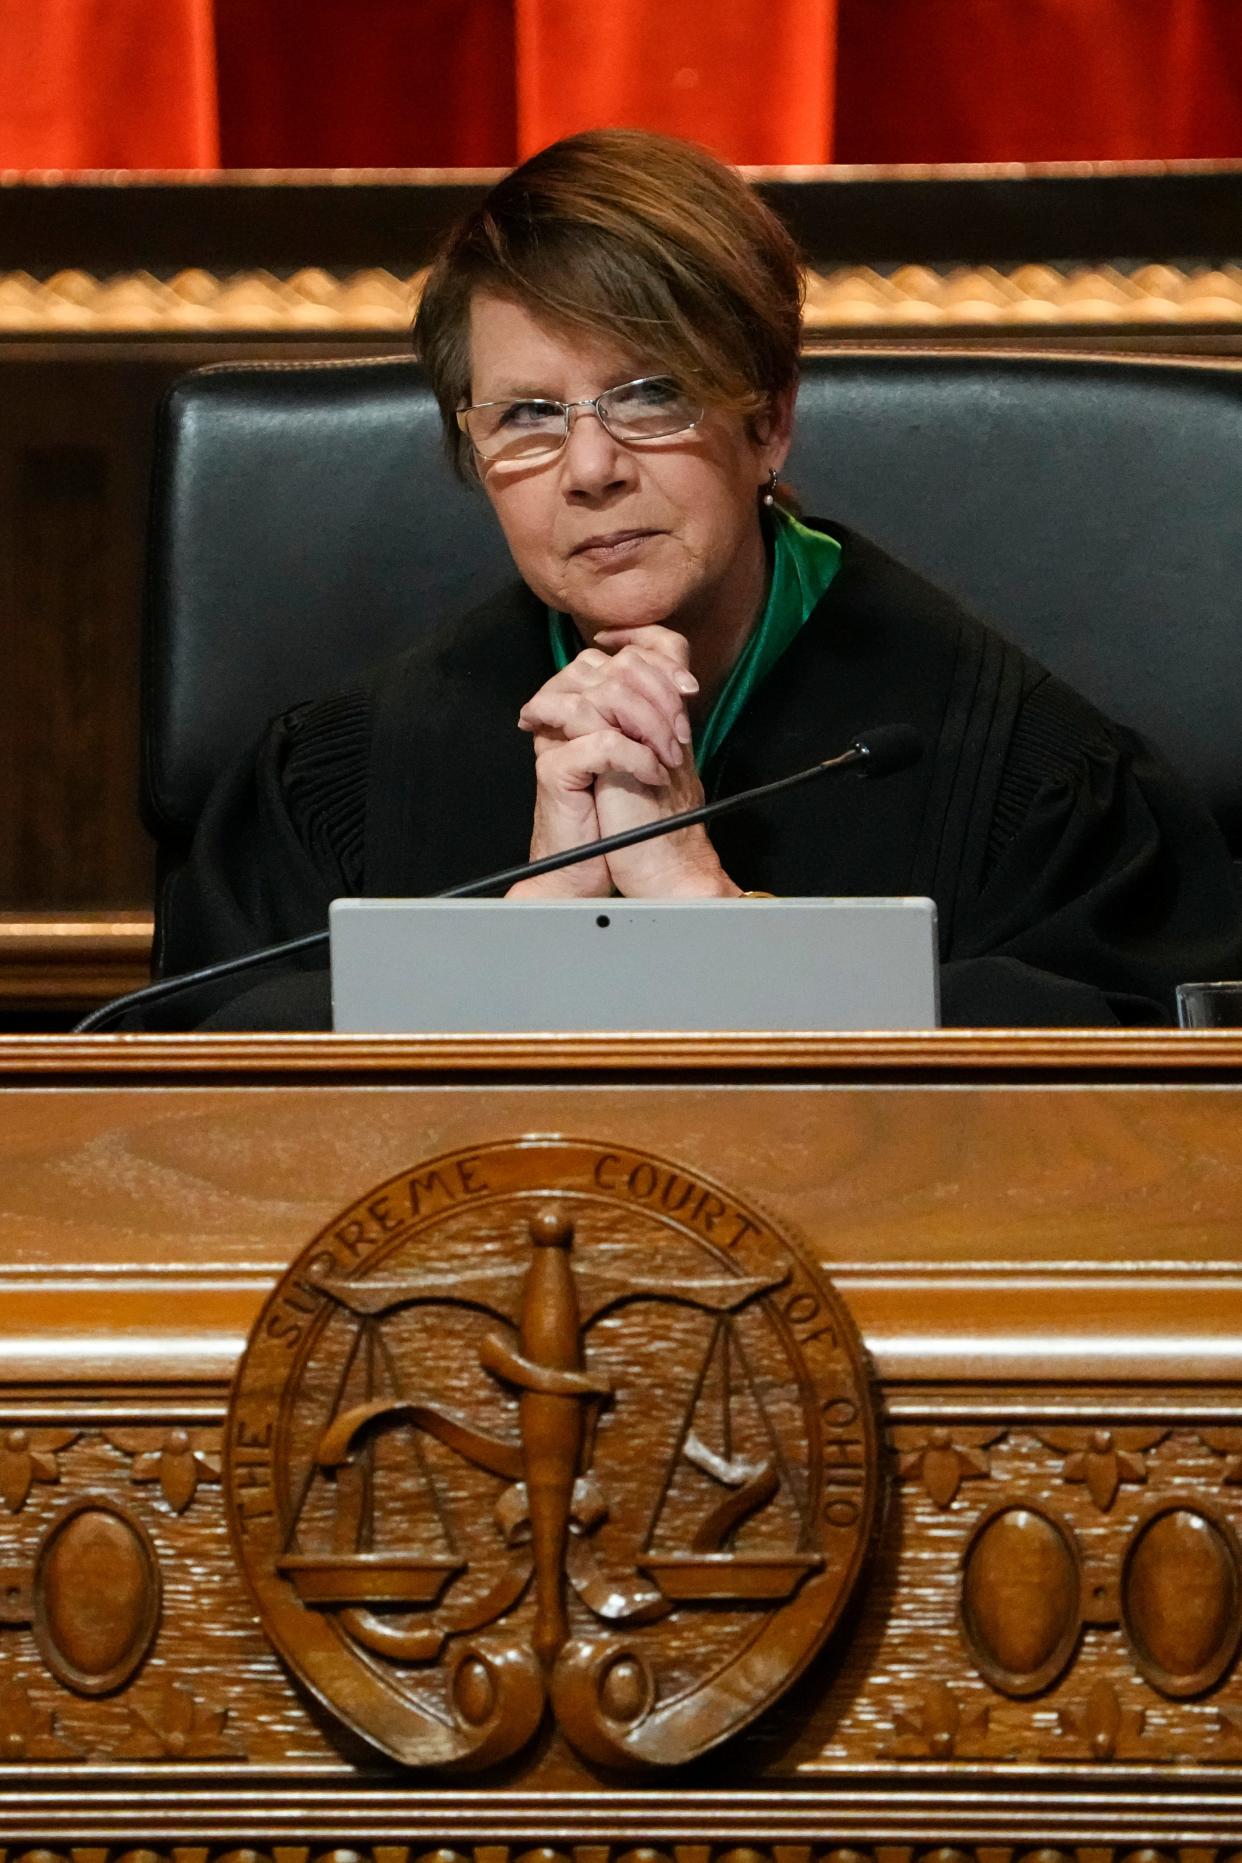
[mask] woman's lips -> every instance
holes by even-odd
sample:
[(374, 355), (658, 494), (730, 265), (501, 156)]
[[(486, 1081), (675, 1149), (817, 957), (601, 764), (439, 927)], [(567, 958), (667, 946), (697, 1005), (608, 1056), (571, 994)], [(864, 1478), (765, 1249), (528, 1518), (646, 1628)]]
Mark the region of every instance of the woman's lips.
[(660, 533), (650, 530), (626, 530), (593, 538), (576, 547), (573, 554), (602, 566), (624, 562), (639, 552), (643, 544)]

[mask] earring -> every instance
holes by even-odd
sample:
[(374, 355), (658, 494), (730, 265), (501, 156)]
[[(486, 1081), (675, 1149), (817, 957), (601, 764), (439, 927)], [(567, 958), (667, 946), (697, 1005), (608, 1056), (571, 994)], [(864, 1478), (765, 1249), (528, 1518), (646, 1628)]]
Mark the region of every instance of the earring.
[(773, 507), (776, 501), (775, 496), (778, 484), (778, 476), (776, 468), (771, 468), (769, 474), (768, 481), (761, 494), (761, 502), (764, 507), (769, 508)]

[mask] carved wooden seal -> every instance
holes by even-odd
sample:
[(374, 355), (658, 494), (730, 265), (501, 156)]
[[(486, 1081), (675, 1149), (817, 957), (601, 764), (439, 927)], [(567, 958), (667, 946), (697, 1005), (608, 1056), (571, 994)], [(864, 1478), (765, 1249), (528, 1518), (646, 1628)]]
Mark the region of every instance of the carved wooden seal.
[(516, 1752), (550, 1713), (579, 1752), (611, 1767), (679, 1764), (747, 1725), (808, 1663), (842, 1613), (866, 1556), (878, 1497), (877, 1446), (866, 1368), (852, 1322), (828, 1281), (763, 1216), (699, 1174), (632, 1149), (556, 1139), (531, 1139), (443, 1156), (398, 1175), (357, 1201), (308, 1245), (265, 1304), (238, 1372), (227, 1435), (226, 1492), (236, 1548), (271, 1642), (334, 1716), (404, 1765), (479, 1767)]

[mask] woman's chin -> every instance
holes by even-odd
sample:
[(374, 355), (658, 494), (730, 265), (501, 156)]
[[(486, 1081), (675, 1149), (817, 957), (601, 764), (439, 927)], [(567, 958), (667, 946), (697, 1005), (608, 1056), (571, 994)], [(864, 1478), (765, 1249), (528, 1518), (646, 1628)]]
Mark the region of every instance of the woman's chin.
[(685, 605), (686, 592), (682, 587), (659, 583), (648, 578), (613, 576), (605, 587), (583, 591), (570, 610), (582, 630), (592, 633), (609, 628), (639, 629), (656, 625), (677, 625), (671, 618)]

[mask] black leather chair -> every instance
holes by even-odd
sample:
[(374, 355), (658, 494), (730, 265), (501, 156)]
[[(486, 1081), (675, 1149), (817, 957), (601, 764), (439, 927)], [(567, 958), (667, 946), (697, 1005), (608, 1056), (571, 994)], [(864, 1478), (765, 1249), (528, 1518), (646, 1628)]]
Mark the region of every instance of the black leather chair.
[[(831, 353), (806, 359), (795, 446), (786, 474), (810, 512), (854, 525), (940, 583), (1109, 712), (1152, 738), (1206, 796), (1237, 855), (1242, 843), (1242, 372), (1215, 365), (967, 354)], [(279, 709), (341, 685), (434, 617), (466, 609), (513, 570), (482, 494), (455, 482), (442, 452), (436, 409), (415, 363), (396, 361), (225, 366), (195, 372), (173, 388), (162, 409), (155, 469), (145, 671), (144, 802), (166, 872), (179, 861), (213, 777)]]

